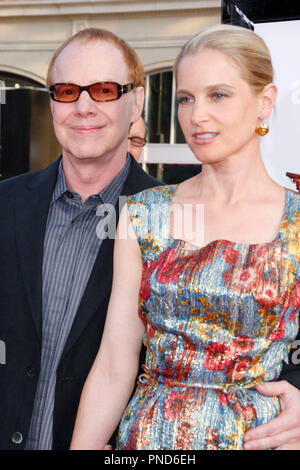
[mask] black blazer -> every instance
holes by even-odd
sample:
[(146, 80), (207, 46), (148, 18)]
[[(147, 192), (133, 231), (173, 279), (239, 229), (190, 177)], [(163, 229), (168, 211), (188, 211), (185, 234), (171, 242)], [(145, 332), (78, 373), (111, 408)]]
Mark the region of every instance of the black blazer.
[[(6, 363), (0, 366), (0, 449), (23, 449), (27, 438), (40, 368), (42, 320), (42, 273), (43, 243), (49, 206), (53, 190), (56, 182), (59, 159), (46, 169), (13, 178), (0, 183), (0, 340), (4, 342), (6, 347)], [(82, 388), (98, 350), (103, 331), (112, 282), (113, 250), (114, 240), (108, 238), (103, 241), (84, 294), (66, 343), (57, 372), (53, 424), (53, 449), (68, 449), (70, 442)], [(130, 195), (161, 183), (147, 175), (131, 156), (131, 167), (122, 191), (122, 195)]]

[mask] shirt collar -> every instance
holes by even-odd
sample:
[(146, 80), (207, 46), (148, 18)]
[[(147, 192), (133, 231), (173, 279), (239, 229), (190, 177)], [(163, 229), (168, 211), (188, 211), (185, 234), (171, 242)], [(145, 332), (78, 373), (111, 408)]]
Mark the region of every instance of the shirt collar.
[(119, 196), (129, 172), (131, 164), (131, 158), (129, 153), (127, 153), (126, 160), (125, 164), (121, 170), (105, 188), (101, 191), (100, 191), (99, 195), (103, 203), (110, 203), (114, 204), (115, 195)]
[(62, 165), (62, 158), (61, 160), (58, 169), (57, 179), (52, 196), (51, 203), (55, 202), (56, 200), (69, 191), (69, 189), (66, 183)]

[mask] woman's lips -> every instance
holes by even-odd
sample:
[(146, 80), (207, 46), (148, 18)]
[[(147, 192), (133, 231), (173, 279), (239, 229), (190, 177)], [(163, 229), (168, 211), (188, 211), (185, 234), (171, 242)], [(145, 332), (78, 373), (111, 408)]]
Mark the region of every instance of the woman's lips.
[(196, 133), (192, 134), (192, 137), (195, 144), (200, 145), (209, 143), (213, 142), (216, 137), (217, 137), (218, 133), (214, 132), (204, 132), (200, 133)]

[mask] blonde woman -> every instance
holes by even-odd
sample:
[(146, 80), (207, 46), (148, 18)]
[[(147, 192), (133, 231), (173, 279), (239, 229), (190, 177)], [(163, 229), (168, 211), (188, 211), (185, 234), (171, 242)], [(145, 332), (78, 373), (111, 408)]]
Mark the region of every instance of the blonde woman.
[[(104, 335), (99, 352), (84, 389), (71, 448), (103, 448), (123, 414), (119, 429), (118, 449), (242, 449), (246, 447), (245, 436), (260, 437), (261, 447), (276, 447), (285, 442), (297, 448), (299, 437), (298, 422), (288, 419), (292, 415), (286, 413), (282, 424), (279, 414), (287, 405), (280, 393), (287, 384), (279, 382), (273, 391), (263, 384), (277, 379), (292, 342), (298, 333), (300, 270), (300, 199), (298, 195), (281, 187), (269, 177), (262, 162), (259, 140), (276, 100), (276, 87), (273, 82), (273, 71), (269, 52), (263, 41), (255, 33), (234, 26), (218, 26), (196, 36), (184, 46), (175, 64), (179, 108), (178, 117), (188, 145), (202, 164), (202, 172), (181, 184), (150, 189), (129, 198), (120, 220), (119, 233), (115, 248), (115, 266), (113, 288)], [(147, 349), (146, 363), (134, 396), (123, 413), (134, 385), (142, 339)], [(203, 224), (191, 231), (199, 207), (204, 209)], [(299, 413), (299, 392), (290, 385), (297, 399), (293, 405), (295, 418)], [(270, 440), (272, 421), (283, 432)], [(131, 236), (124, 238), (120, 230), (128, 223)]]

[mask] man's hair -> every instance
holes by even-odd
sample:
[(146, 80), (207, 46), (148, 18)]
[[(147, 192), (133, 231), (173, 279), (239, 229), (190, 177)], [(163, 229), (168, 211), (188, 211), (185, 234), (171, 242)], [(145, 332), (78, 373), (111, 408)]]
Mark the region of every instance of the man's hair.
[[(57, 49), (52, 58), (48, 68), (46, 84), (49, 89), (52, 83), (52, 72), (57, 58), (62, 51), (71, 43), (75, 41), (83, 43), (93, 42), (96, 41), (109, 43), (115, 46), (122, 54), (125, 62), (128, 68), (129, 80), (137, 86), (145, 86), (144, 70), (141, 62), (135, 50), (124, 40), (120, 38), (113, 33), (107, 30), (96, 28), (87, 28), (78, 32), (69, 38)], [(98, 60), (102, 60), (100, 56)]]

